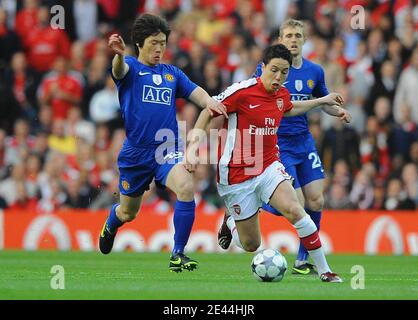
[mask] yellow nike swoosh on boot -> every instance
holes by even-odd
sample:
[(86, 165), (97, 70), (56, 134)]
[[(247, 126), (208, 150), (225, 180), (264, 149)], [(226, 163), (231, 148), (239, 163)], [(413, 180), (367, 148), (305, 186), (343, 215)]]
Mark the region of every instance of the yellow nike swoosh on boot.
[(181, 262), (181, 258), (177, 258), (176, 260), (171, 260), (170, 262), (174, 264), (180, 264)]
[(305, 270), (298, 269), (294, 267), (293, 266), (293, 270), (301, 274), (305, 274), (303, 275), (309, 274), (310, 270), (310, 268), (308, 268)]
[(106, 226), (106, 222), (105, 222), (101, 231), (101, 237), (104, 237), (104, 233)]

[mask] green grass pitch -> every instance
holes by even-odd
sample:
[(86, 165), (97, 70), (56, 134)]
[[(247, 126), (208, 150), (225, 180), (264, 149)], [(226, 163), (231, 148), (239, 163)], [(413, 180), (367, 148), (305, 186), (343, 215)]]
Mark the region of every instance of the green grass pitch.
[[(262, 283), (255, 280), (251, 273), (250, 265), (253, 254), (248, 253), (234, 254), (213, 254), (195, 253), (189, 255), (200, 262), (199, 270), (191, 272), (173, 273), (168, 271), (168, 253), (113, 253), (107, 256), (96, 253), (41, 251), (35, 252), (13, 251), (0, 251), (0, 300), (27, 299), (107, 299), (164, 300), (168, 299), (185, 300), (224, 300), (231, 299), (235, 300), (330, 299), (418, 299), (418, 257), (404, 256), (369, 256), (347, 255), (329, 255), (328, 260), (332, 268), (342, 276), (345, 282), (341, 284), (322, 283), (317, 277), (292, 275), (288, 269), (282, 282), (270, 283)], [(63, 265), (65, 278), (65, 290), (51, 290), (51, 279), (55, 276), (49, 272), (54, 265)], [(351, 288), (352, 277), (351, 268), (355, 265), (362, 265), (365, 270), (365, 288), (355, 290)], [(290, 266), (294, 260), (294, 255), (285, 255)]]

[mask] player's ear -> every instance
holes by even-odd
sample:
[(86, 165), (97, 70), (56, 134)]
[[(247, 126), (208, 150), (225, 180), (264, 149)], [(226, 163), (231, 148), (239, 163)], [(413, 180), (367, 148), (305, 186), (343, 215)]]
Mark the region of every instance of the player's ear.
[(261, 65), (262, 71), (263, 72), (264, 72), (266, 67), (266, 66), (263, 61)]

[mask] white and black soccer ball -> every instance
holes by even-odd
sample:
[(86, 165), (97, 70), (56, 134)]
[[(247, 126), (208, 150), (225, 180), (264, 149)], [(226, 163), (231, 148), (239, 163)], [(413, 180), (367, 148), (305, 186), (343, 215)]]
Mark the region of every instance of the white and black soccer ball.
[(285, 258), (278, 250), (270, 249), (264, 249), (256, 254), (253, 259), (251, 266), (252, 272), (255, 278), (260, 281), (267, 282), (277, 282), (282, 280), (287, 269), (287, 262)]

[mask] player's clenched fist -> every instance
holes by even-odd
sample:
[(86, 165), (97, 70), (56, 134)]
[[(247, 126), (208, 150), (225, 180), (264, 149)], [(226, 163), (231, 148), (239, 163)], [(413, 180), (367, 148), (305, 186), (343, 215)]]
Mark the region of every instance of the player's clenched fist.
[(115, 54), (118, 54), (123, 55), (126, 46), (121, 36), (117, 34), (112, 34), (109, 38), (108, 44), (109, 48), (111, 48)]

